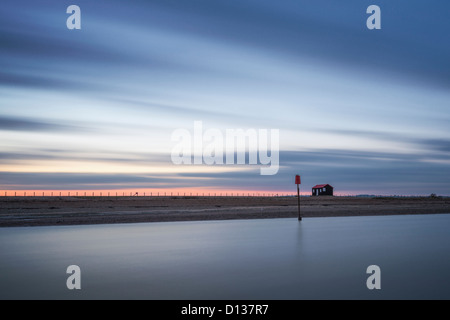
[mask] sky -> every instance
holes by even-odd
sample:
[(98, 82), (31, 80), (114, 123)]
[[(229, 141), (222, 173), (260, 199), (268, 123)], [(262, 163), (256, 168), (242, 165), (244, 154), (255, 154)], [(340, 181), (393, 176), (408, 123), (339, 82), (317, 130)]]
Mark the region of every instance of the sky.
[[(294, 176), (301, 175), (301, 192), (308, 195), (315, 184), (331, 184), (337, 194), (418, 195), (450, 195), (450, 19), (450, 4), (446, 1), (323, 0), (311, 1), (289, 0), (129, 0), (67, 1), (3, 0), (0, 9), (0, 195), (27, 192), (119, 192), (230, 193), (295, 193)], [(195, 121), (200, 121), (205, 129), (225, 134), (227, 129), (279, 130), (279, 168), (275, 175), (261, 175), (261, 164), (175, 164), (170, 157), (177, 143), (172, 136), (179, 129), (193, 133)], [(381, 8), (381, 29), (368, 29), (366, 8), (374, 3)], [(65, 10), (74, 3), (81, 9), (81, 29), (68, 29), (66, 23), (70, 15)]]

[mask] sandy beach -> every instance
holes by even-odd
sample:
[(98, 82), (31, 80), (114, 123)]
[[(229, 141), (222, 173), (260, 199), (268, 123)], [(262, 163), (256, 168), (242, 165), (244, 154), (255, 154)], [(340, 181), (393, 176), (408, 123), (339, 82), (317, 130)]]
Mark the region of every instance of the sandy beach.
[[(1, 197), (0, 202), (0, 227), (91, 224), (154, 222), (207, 220), (243, 219), (288, 218), (298, 217), (297, 198), (292, 197), (166, 197), (159, 197)], [(365, 216), (372, 215), (424, 214), (450, 213), (450, 198), (412, 197), (376, 197), (372, 198), (358, 197), (301, 197), (301, 217)]]

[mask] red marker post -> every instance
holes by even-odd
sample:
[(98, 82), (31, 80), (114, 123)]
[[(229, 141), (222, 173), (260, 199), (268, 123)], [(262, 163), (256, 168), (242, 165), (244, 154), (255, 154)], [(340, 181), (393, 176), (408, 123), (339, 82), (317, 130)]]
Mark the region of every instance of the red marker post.
[(297, 186), (298, 205), (298, 220), (300, 221), (302, 220), (300, 212), (300, 201), (299, 186), (301, 183), (300, 175), (296, 175), (295, 178), (295, 183)]

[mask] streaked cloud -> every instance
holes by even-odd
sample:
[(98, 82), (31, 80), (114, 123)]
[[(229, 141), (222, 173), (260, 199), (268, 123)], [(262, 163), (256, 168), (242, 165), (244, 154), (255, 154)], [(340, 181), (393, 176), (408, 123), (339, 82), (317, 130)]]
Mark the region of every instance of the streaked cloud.
[[(450, 117), (448, 112), (450, 97), (450, 44), (448, 40), (450, 5), (441, 1), (403, 3), (381, 0), (376, 3), (382, 8), (382, 30), (370, 31), (365, 27), (366, 9), (372, 3), (368, 0), (338, 2), (331, 0), (308, 1), (224, 0), (78, 1), (82, 14), (82, 30), (69, 31), (65, 26), (67, 2), (58, 1), (4, 0), (0, 15), (0, 188), (5, 190), (52, 189), (176, 188), (178, 180), (183, 187), (290, 191), (293, 175), (300, 172), (305, 186), (328, 182), (344, 192), (450, 194), (450, 182), (444, 178), (450, 173)], [(205, 128), (280, 129), (280, 170), (276, 176), (259, 176), (259, 166), (175, 166), (170, 162), (171, 134), (177, 128), (191, 129), (195, 120), (203, 121)]]
[(36, 119), (17, 117), (6, 117), (0, 116), (0, 130), (17, 131), (30, 132), (28, 131), (35, 132), (37, 131), (42, 132), (73, 132), (92, 131), (96, 129), (91, 128), (73, 125), (67, 124), (63, 124), (41, 121)]

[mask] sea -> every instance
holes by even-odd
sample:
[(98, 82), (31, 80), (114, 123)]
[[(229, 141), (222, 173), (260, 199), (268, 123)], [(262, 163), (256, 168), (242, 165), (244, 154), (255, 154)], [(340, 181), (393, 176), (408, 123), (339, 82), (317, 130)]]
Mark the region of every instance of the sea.
[(396, 215), (353, 217), (304, 218), (300, 221), (291, 218), (236, 220), (142, 223), (65, 226), (9, 227), (0, 228), (0, 299), (75, 299), (224, 300), (381, 299), (450, 299), (450, 214), (429, 214), (425, 215)]

